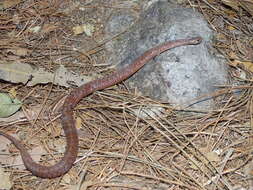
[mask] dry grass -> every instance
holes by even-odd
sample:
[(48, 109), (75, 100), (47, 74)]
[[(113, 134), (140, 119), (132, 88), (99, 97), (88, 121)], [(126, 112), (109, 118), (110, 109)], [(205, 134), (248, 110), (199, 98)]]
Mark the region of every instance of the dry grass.
[[(251, 71), (233, 64), (234, 60), (245, 61), (252, 61), (252, 31), (250, 27), (252, 16), (242, 8), (235, 10), (219, 1), (195, 0), (187, 0), (184, 5), (198, 9), (217, 33), (217, 39), (214, 47), (226, 57), (230, 65), (231, 77), (239, 85), (221, 87), (220, 91), (212, 95), (216, 98), (219, 109), (208, 112), (198, 112), (198, 110), (178, 110), (167, 104), (163, 104), (137, 94), (121, 85), (95, 93), (81, 101), (75, 111), (80, 140), (79, 156), (75, 165), (68, 174), (61, 178), (50, 180), (42, 179), (32, 176), (30, 172), (6, 166), (5, 170), (11, 172), (11, 179), (14, 184), (13, 189), (187, 189), (236, 189), (236, 187), (253, 188), (252, 177), (253, 173), (252, 158), (253, 143), (252, 136), (253, 109), (252, 101), (253, 97)], [(97, 41), (103, 41), (103, 27), (112, 11), (121, 8), (126, 8), (116, 1), (94, 1), (88, 5), (83, 5), (86, 11), (80, 11), (73, 1), (57, 0), (52, 1), (48, 0), (37, 1), (31, 0), (24, 0), (0, 12), (0, 50), (1, 62), (24, 62), (53, 71), (61, 64), (80, 74), (92, 75), (94, 73), (103, 73), (108, 71), (108, 67), (99, 64), (105, 59), (103, 45)], [(23, 109), (27, 115), (25, 119), (10, 123), (0, 122), (1, 130), (18, 134), (29, 149), (41, 145), (48, 153), (41, 158), (45, 164), (52, 163), (62, 156), (59, 144), (65, 143), (62, 135), (58, 111), (64, 96), (68, 94), (69, 90), (51, 84), (28, 87), (24, 85), (0, 82), (0, 90), (6, 92), (15, 89), (19, 98), (24, 102)], [(83, 35), (73, 36), (72, 27), (83, 23), (83, 18), (95, 26), (96, 30), (92, 38)], [(40, 117), (30, 117), (29, 110), (35, 107), (40, 107)], [(33, 33), (30, 29), (36, 26), (43, 26), (40, 33)], [(16, 53), (19, 48), (25, 49), (27, 53), (21, 56)], [(245, 72), (248, 77), (244, 79), (239, 78), (238, 72)], [(13, 155), (7, 155), (6, 159), (18, 153), (13, 147), (9, 147), (14, 151)], [(139, 7), (126, 7), (133, 11), (139, 11)], [(159, 107), (161, 115), (153, 111), (155, 107)], [(78, 47), (78, 51), (74, 47)]]

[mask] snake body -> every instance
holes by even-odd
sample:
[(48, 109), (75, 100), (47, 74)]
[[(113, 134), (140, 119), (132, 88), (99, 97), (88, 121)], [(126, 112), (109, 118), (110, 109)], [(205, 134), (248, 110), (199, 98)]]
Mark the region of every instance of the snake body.
[(78, 103), (81, 99), (96, 91), (101, 90), (119, 83), (123, 81), (128, 78), (135, 73), (141, 68), (149, 61), (153, 58), (166, 50), (180, 46), (187, 45), (196, 45), (202, 42), (202, 37), (196, 37), (194, 38), (177, 40), (173, 41), (166, 42), (162, 44), (150, 49), (144, 53), (139, 57), (131, 64), (115, 72), (108, 76), (91, 81), (75, 89), (69, 94), (65, 100), (62, 110), (61, 118), (62, 124), (63, 129), (66, 136), (66, 147), (65, 152), (63, 158), (59, 162), (52, 166), (45, 166), (38, 164), (34, 162), (22, 143), (15, 138), (3, 132), (0, 132), (0, 135), (2, 135), (12, 142), (19, 150), (21, 154), (22, 159), (25, 166), (33, 175), (43, 178), (55, 178), (61, 176), (70, 170), (74, 163), (77, 157), (78, 149), (78, 138), (77, 131), (75, 125), (75, 121), (73, 117), (73, 110)]

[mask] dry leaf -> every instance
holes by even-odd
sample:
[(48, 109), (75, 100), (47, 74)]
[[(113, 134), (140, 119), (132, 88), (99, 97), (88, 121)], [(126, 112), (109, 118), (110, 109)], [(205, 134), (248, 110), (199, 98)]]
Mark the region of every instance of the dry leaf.
[(17, 91), (15, 90), (19, 87), (14, 87), (9, 90), (9, 93), (12, 97), (16, 97), (17, 95)]
[[(0, 151), (5, 154), (0, 155), (0, 163), (6, 165), (13, 165), (14, 159), (15, 158), (10, 156), (11, 152), (10, 151), (9, 152), (10, 148), (8, 148), (13, 146), (7, 146), (11, 144), (12, 144), (9, 140), (2, 136), (0, 136)], [(12, 135), (11, 133), (12, 136), (16, 138), (18, 136), (16, 135)]]
[[(205, 153), (206, 158), (210, 161), (213, 162), (219, 162), (220, 160), (220, 159), (217, 153), (213, 151)], [(208, 164), (207, 162), (206, 164)]]
[(239, 67), (238, 66), (243, 68), (248, 71), (253, 72), (253, 63), (249, 61), (247, 61), (243, 62), (238, 60), (235, 60), (229, 63), (229, 64), (235, 67)]
[(222, 2), (223, 3), (228, 6), (237, 11), (239, 10), (239, 5), (238, 1), (234, 0), (221, 0)]
[(72, 28), (74, 34), (76, 35), (84, 33), (88, 36), (92, 36), (92, 35), (94, 31), (94, 26), (88, 23), (88, 24), (79, 25)]
[(236, 29), (236, 28), (230, 25), (226, 28), (231, 31), (232, 31)]
[(223, 3), (228, 6), (237, 11), (239, 11), (239, 7), (243, 8), (246, 11), (253, 16), (253, 0), (222, 0), (222, 4)]
[(10, 188), (14, 185), (13, 184), (10, 180), (10, 173), (4, 172), (4, 169), (2, 168), (0, 168), (0, 180), (1, 178), (0, 183), (0, 189), (7, 190), (12, 189)]
[(17, 48), (19, 47), (16, 48), (8, 49), (8, 52), (10, 52), (15, 55), (20, 56), (24, 56), (29, 55), (27, 54), (31, 51), (29, 49), (25, 48)]
[(9, 154), (8, 147), (9, 143), (10, 144), (12, 143), (4, 137), (0, 135), (0, 152), (3, 154), (0, 154), (0, 163), (4, 164), (8, 164), (5, 162), (9, 160), (6, 159), (6, 155), (4, 154)]
[(201, 161), (195, 160), (193, 157), (193, 159), (195, 163), (196, 164), (191, 163), (191, 168), (197, 170), (198, 170), (198, 167), (202, 168), (204, 171), (205, 169), (205, 167), (203, 167), (203, 168), (201, 167), (205, 164), (208, 164), (209, 160), (211, 162), (219, 162), (220, 160), (220, 159), (217, 152), (213, 151), (210, 151), (208, 147), (203, 147), (205, 148), (200, 148), (199, 151), (208, 159), (202, 158), (198, 158), (202, 160)]
[(29, 52), (29, 50), (25, 48), (17, 48), (15, 53), (13, 53), (19, 56), (26, 56)]
[(41, 30), (41, 26), (37, 26), (29, 28), (29, 31), (33, 33), (37, 33)]
[(69, 87), (72, 85), (75, 86), (79, 86), (91, 80), (93, 80), (89, 77), (83, 76), (79, 76), (74, 73), (69, 71), (62, 65), (53, 73), (48, 72), (41, 68), (35, 68), (29, 65), (30, 64), (18, 63), (8, 63), (4, 64), (0, 64), (0, 79), (1, 79), (8, 82), (17, 83), (22, 83), (27, 85), (28, 86), (33, 86), (37, 84), (42, 84), (53, 83), (53, 84), (62, 86)]
[[(220, 161), (220, 159), (217, 152), (213, 151), (209, 151), (211, 150), (207, 147), (204, 147), (199, 149), (202, 154), (205, 155), (205, 156), (208, 160), (212, 162), (216, 162)], [(208, 164), (208, 161), (205, 159), (202, 161), (207, 164)]]
[(15, 6), (21, 2), (21, 0), (6, 0), (4, 1), (3, 2), (3, 7), (4, 9), (13, 7), (14, 6)]
[(83, 27), (81, 26), (76, 26), (72, 28), (74, 35), (82, 34), (84, 31)]
[(44, 34), (49, 33), (56, 30), (57, 28), (58, 30), (58, 26), (57, 26), (53, 24), (45, 24), (44, 26), (43, 24), (42, 30), (40, 32)]

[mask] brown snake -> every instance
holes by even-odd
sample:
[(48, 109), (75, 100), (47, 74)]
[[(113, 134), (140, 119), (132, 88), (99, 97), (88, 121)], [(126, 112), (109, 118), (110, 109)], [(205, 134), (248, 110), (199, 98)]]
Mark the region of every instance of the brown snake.
[(62, 124), (63, 129), (66, 136), (66, 147), (65, 152), (63, 158), (59, 162), (52, 166), (45, 166), (38, 164), (34, 162), (29, 154), (22, 144), (18, 140), (11, 136), (0, 131), (0, 135), (2, 135), (11, 141), (20, 151), (25, 167), (34, 175), (43, 178), (55, 178), (61, 176), (70, 170), (77, 157), (78, 149), (78, 138), (77, 131), (75, 127), (75, 122), (73, 116), (73, 110), (78, 103), (81, 99), (98, 90), (101, 90), (119, 83), (123, 81), (128, 78), (136, 72), (141, 68), (150, 60), (161, 53), (169, 49), (185, 45), (196, 45), (202, 42), (202, 37), (197, 37), (189, 39), (184, 39), (173, 41), (167, 42), (156, 47), (152, 48), (139, 57), (131, 64), (115, 72), (109, 76), (94, 80), (87, 83), (72, 91), (67, 97), (63, 105), (61, 118)]

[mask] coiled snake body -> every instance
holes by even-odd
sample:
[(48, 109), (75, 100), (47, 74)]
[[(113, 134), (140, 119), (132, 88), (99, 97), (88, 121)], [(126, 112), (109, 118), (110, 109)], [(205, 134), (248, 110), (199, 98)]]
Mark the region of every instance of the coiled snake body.
[(34, 162), (29, 154), (20, 141), (9, 135), (3, 132), (0, 132), (0, 135), (2, 135), (11, 141), (20, 151), (25, 167), (34, 175), (43, 178), (55, 178), (60, 176), (64, 174), (69, 171), (75, 161), (77, 157), (78, 149), (78, 138), (77, 131), (75, 127), (75, 122), (73, 116), (73, 110), (78, 103), (81, 99), (98, 90), (101, 90), (114, 85), (123, 81), (128, 78), (140, 69), (146, 63), (153, 58), (166, 50), (180, 46), (187, 45), (196, 45), (202, 42), (202, 37), (195, 37), (197, 38), (184, 39), (173, 41), (167, 42), (158, 46), (154, 47), (147, 51), (139, 57), (131, 64), (115, 72), (109, 76), (94, 80), (87, 83), (72, 91), (67, 97), (63, 105), (61, 118), (62, 124), (63, 129), (66, 136), (66, 147), (65, 152), (63, 158), (59, 162), (52, 166), (45, 166), (38, 164)]

